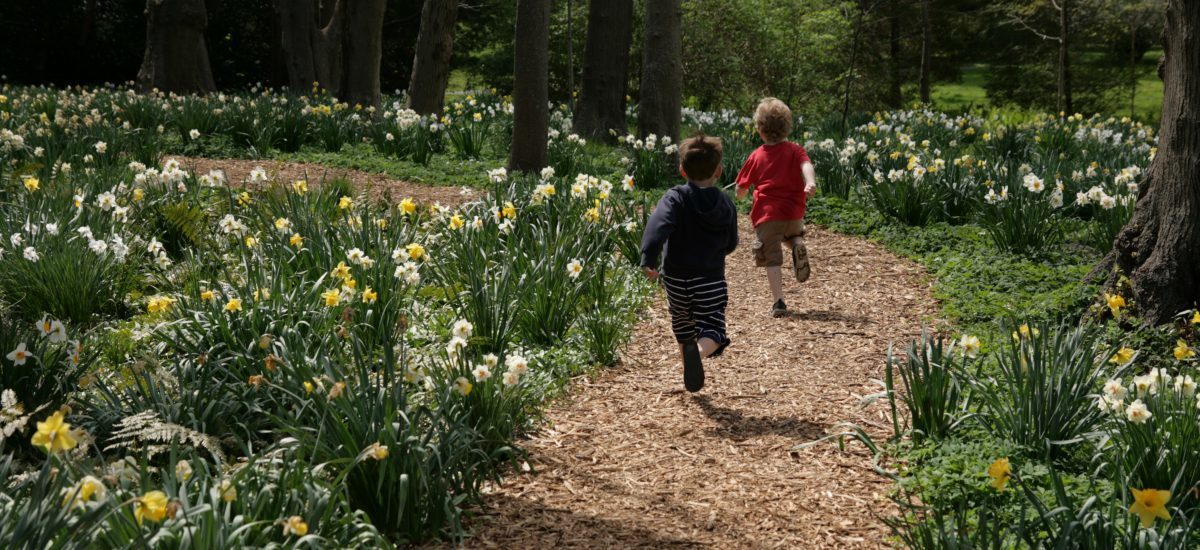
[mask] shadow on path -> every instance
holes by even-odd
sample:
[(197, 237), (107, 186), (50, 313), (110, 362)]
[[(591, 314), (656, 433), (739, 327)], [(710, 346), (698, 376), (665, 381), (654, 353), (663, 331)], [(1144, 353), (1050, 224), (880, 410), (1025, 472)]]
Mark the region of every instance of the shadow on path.
[(708, 395), (693, 396), (693, 401), (698, 405), (705, 415), (719, 424), (715, 431), (720, 436), (736, 440), (741, 440), (764, 435), (776, 435), (795, 439), (799, 441), (816, 439), (826, 435), (826, 426), (806, 420), (790, 417), (746, 416), (741, 411), (714, 404)]

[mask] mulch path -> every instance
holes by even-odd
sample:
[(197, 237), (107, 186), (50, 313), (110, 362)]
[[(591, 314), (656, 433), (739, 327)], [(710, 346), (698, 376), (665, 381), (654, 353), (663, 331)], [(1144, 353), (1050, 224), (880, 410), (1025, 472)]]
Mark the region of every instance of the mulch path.
[(323, 180), (346, 179), (358, 188), (366, 191), (370, 197), (398, 201), (407, 197), (423, 203), (439, 203), (446, 206), (452, 206), (477, 197), (479, 191), (470, 189), (467, 195), (460, 188), (435, 186), (404, 181), (373, 173), (310, 163), (287, 162), (275, 160), (213, 159), (196, 157), (168, 156), (179, 161), (183, 167), (198, 176), (213, 170), (222, 170), (230, 184), (242, 184), (248, 180), (250, 172), (260, 166), (273, 178), (286, 184), (303, 178), (312, 186), (318, 186)]
[[(902, 345), (936, 319), (936, 304), (922, 269), (869, 242), (810, 227), (808, 242), (814, 272), (809, 282), (784, 284), (792, 315), (777, 320), (769, 316), (771, 301), (763, 270), (754, 267), (747, 244), (731, 255), (728, 269), (730, 297), (727, 315), (732, 345), (721, 358), (706, 361), (707, 383), (698, 395), (683, 391), (680, 361), (662, 296), (646, 312), (618, 367), (576, 381), (572, 393), (546, 411), (547, 426), (520, 444), (527, 452), (531, 472), (513, 472), (486, 497), (486, 509), (471, 521), (472, 535), (464, 544), (471, 548), (678, 548), (886, 548), (888, 532), (879, 517), (895, 513), (886, 496), (890, 482), (872, 471), (870, 452), (855, 441), (841, 452), (833, 442), (798, 451), (794, 446), (824, 436), (837, 422), (855, 422), (880, 442), (892, 433), (885, 401), (862, 409), (859, 398), (878, 391), (888, 344)], [(741, 229), (744, 243), (753, 237), (744, 218)]]

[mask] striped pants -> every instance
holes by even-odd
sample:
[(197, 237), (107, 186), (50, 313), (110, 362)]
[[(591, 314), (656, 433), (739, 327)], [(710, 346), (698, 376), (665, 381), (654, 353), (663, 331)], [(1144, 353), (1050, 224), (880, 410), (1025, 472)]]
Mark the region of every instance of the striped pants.
[(718, 344), (727, 343), (725, 313), (727, 302), (727, 284), (724, 277), (675, 278), (665, 275), (661, 275), (668, 298), (669, 309), (672, 319), (672, 328), (677, 340), (683, 342), (708, 337)]

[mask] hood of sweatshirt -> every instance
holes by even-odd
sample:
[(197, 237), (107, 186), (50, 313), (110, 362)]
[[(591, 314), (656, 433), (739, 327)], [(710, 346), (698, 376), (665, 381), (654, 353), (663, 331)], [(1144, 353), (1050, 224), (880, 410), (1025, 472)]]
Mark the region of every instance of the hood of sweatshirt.
[(692, 213), (696, 222), (704, 229), (710, 231), (726, 231), (731, 224), (736, 224), (736, 212), (731, 205), (731, 201), (723, 200), (723, 192), (718, 187), (701, 188), (690, 182), (678, 187), (685, 208)]

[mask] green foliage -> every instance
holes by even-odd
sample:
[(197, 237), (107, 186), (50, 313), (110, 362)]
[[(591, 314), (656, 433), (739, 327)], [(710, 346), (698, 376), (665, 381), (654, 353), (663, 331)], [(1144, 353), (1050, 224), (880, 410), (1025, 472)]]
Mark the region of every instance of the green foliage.
[[(924, 334), (921, 340), (910, 343), (905, 357), (898, 358), (889, 353), (885, 370), (885, 388), (892, 411), (896, 439), (909, 432), (916, 440), (927, 439), (940, 439), (950, 434), (964, 417), (970, 401), (956, 375), (966, 363), (968, 352), (957, 348), (953, 342), (947, 343), (941, 339)], [(896, 404), (897, 400), (903, 404), (911, 427), (907, 432), (901, 430)], [(898, 372), (902, 387), (896, 387), (895, 377)]]

